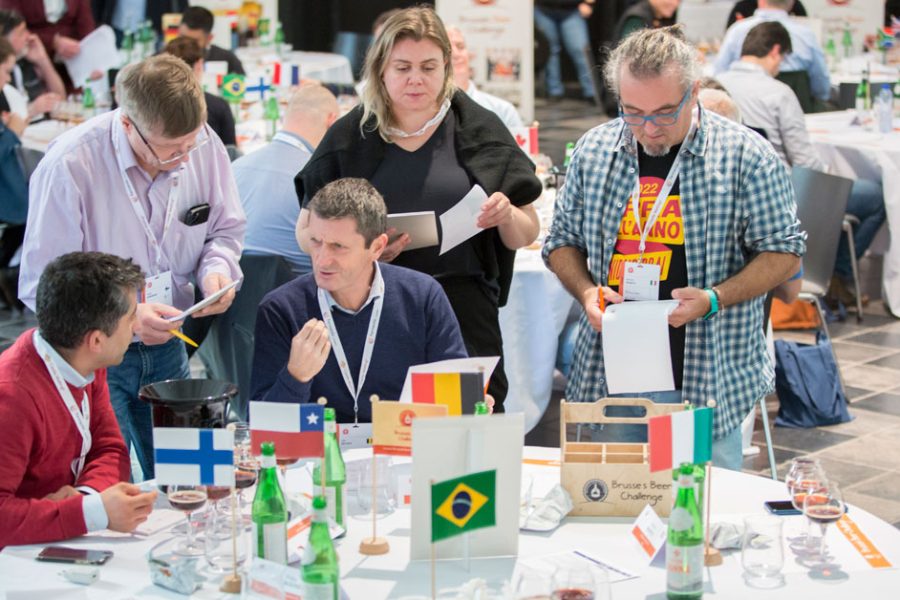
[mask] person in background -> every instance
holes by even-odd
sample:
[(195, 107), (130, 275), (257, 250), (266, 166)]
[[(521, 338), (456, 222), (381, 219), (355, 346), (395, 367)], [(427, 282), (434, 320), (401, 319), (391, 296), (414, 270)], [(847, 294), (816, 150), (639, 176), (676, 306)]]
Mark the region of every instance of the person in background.
[[(0, 298), (9, 309), (19, 309), (16, 290), (17, 269), (9, 266), (24, 237), (27, 208), (27, 180), (19, 160), (17, 152), (26, 124), (20, 115), (0, 107), (0, 222), (3, 226), (0, 232)], [(11, 45), (5, 38), (0, 37), (0, 90), (10, 81), (15, 62), (15, 54)]]
[[(737, 21), (741, 20), (754, 14), (758, 7), (758, 0), (739, 0), (732, 8), (727, 21), (726, 29), (730, 27)], [(788, 15), (803, 17), (807, 16), (807, 11), (800, 0), (795, 0), (792, 5), (788, 10)]]
[(163, 13), (181, 13), (188, 8), (188, 0), (92, 0), (92, 9), (94, 18), (97, 23), (110, 25), (114, 29), (119, 45), (124, 34), (129, 31), (136, 32), (146, 20), (149, 20), (159, 39), (162, 39), (161, 22)]
[(547, 39), (550, 47), (550, 54), (545, 70), (547, 93), (550, 100), (562, 99), (565, 91), (562, 81), (560, 57), (563, 45), (575, 66), (581, 91), (581, 98), (593, 103), (595, 95), (593, 81), (584, 49), (590, 48), (590, 40), (586, 21), (593, 13), (595, 0), (534, 0), (534, 23)]
[(182, 19), (179, 29), (179, 35), (195, 39), (203, 49), (205, 61), (225, 61), (228, 66), (228, 73), (245, 74), (242, 63), (233, 52), (218, 46), (212, 43), (214, 37), (212, 33), (214, 22), (214, 15), (208, 9), (198, 6), (191, 6), (182, 12)]
[[(242, 276), (239, 265), (245, 222), (226, 149), (206, 124), (205, 99), (194, 72), (180, 59), (164, 53), (124, 67), (116, 78), (116, 94), (121, 108), (95, 117), (56, 138), (32, 175), (29, 192), (29, 210), (19, 278), (20, 299), (33, 310), (38, 277), (52, 258), (77, 250), (97, 250), (131, 257), (148, 275), (145, 294), (138, 306), (137, 338), (129, 347), (123, 363), (108, 370), (111, 400), (127, 445), (134, 446), (144, 478), (152, 478), (154, 470), (150, 406), (137, 398), (139, 388), (148, 382), (191, 377), (184, 344), (171, 333), (181, 327), (182, 320), (168, 321), (194, 304), (195, 284), (208, 297)], [(222, 313), (230, 306), (236, 290), (231, 289), (215, 302), (195, 314), (196, 318)]]
[[(28, 119), (43, 114), (51, 112), (59, 101), (65, 97), (66, 92), (64, 83), (57, 72), (40, 39), (28, 30), (28, 26), (21, 14), (14, 10), (2, 9), (0, 13), (0, 33), (10, 42), (17, 60), (13, 74), (11, 84), (27, 102), (27, 114), (24, 118)], [(10, 110), (12, 105), (7, 105), (6, 110)]]
[[(207, 122), (209, 126), (219, 137), (224, 145), (236, 145), (235, 124), (233, 115), (227, 102), (220, 97), (204, 91), (207, 110)], [(203, 51), (199, 44), (195, 39), (185, 36), (180, 36), (167, 43), (163, 51), (181, 59), (192, 69), (198, 80), (202, 81), (204, 64)]]
[(29, 30), (39, 38), (48, 53), (61, 59), (72, 59), (80, 53), (80, 41), (96, 28), (91, 9), (90, 0), (0, 0), (0, 9), (15, 10), (24, 17)]
[[(476, 221), (482, 232), (440, 255), (436, 246), (404, 251), (411, 241), (409, 233), (388, 230), (390, 242), (381, 254), (381, 260), (433, 275), (444, 289), (457, 318), (470, 356), (502, 356), (503, 351), (498, 308), (507, 302), (516, 250), (533, 242), (540, 229), (533, 203), (542, 192), (532, 164), (497, 116), (454, 88), (450, 41), (438, 16), (429, 8), (409, 8), (393, 16), (385, 24), (367, 58), (365, 77), (367, 81), (360, 105), (334, 124), (295, 181), (303, 207), (298, 222), (298, 237), (304, 250), (310, 211), (304, 209), (316, 192), (330, 182), (347, 176), (368, 179), (384, 198), (390, 213), (433, 211), (438, 216), (457, 204), (477, 183), (487, 194)], [(490, 392), (501, 411), (508, 384), (501, 360), (490, 381)]]
[(681, 0), (641, 0), (628, 8), (620, 18), (615, 31), (613, 42), (617, 43), (635, 31), (646, 28), (656, 28), (672, 26), (677, 22), (677, 11)]
[(452, 62), (454, 82), (457, 88), (465, 92), (480, 105), (495, 113), (509, 129), (518, 128), (523, 126), (522, 120), (512, 103), (486, 92), (479, 90), (471, 79), (470, 54), (466, 46), (465, 38), (459, 29), (451, 26), (446, 29), (452, 48), (451, 58)]
[(332, 51), (346, 57), (350, 62), (354, 79), (359, 80), (367, 51), (377, 34), (377, 24), (381, 15), (417, 4), (416, 0), (368, 0), (361, 2), (354, 0), (339, 0), (334, 3), (335, 26), (337, 30)]
[[(779, 21), (758, 23), (747, 35), (742, 46), (740, 60), (732, 64), (729, 70), (719, 75), (719, 79), (741, 109), (746, 125), (763, 130), (780, 158), (789, 166), (802, 166), (825, 172), (827, 168), (810, 139), (800, 104), (790, 87), (775, 78), (783, 61), (792, 51), (792, 38), (787, 30)], [(846, 211), (861, 221), (854, 233), (854, 247), (859, 256), (863, 256), (886, 219), (883, 189), (881, 183), (867, 179), (855, 179)], [(834, 274), (826, 300), (832, 308), (836, 308), (838, 300), (849, 308), (856, 308), (849, 246), (846, 236), (841, 235)], [(861, 301), (867, 304), (868, 299), (862, 296)]]
[(392, 400), (399, 397), (410, 366), (466, 356), (460, 330), (443, 290), (431, 277), (406, 268), (377, 262), (389, 241), (385, 232), (387, 212), (383, 199), (371, 184), (360, 178), (345, 178), (330, 183), (319, 190), (308, 205), (309, 223), (306, 230), (314, 272), (297, 278), (269, 293), (260, 305), (256, 325), (251, 400), (305, 403), (324, 396), (335, 409), (339, 423), (371, 421), (371, 394)]
[(0, 454), (0, 546), (42, 543), (64, 540), (105, 529), (129, 533), (148, 518), (158, 492), (142, 492), (139, 487), (128, 483), (131, 463), (110, 403), (106, 369), (122, 362), (137, 324), (137, 296), (144, 283), (143, 271), (130, 260), (95, 252), (72, 252), (49, 262), (41, 275), (36, 296), (37, 329), (27, 329), (0, 358)]
[(791, 53), (784, 58), (779, 67), (779, 72), (794, 71), (805, 71), (808, 75), (811, 94), (815, 98), (822, 101), (828, 100), (831, 92), (831, 82), (824, 54), (814, 33), (807, 25), (793, 21), (788, 14), (788, 9), (793, 5), (793, 0), (759, 0), (759, 7), (752, 16), (738, 21), (727, 30), (714, 64), (714, 72), (716, 76), (728, 70), (733, 63), (740, 60), (742, 47), (746, 36), (755, 26), (763, 22), (777, 21), (783, 25), (789, 33), (791, 41)]
[(738, 106), (727, 92), (723, 90), (702, 87), (698, 94), (698, 101), (702, 107), (737, 123), (742, 123), (740, 108)]
[[(568, 400), (590, 402), (609, 394), (602, 339), (603, 302), (622, 303), (630, 292), (618, 293), (627, 264), (641, 260), (644, 249), (656, 264), (666, 266), (644, 281), (662, 300), (675, 299), (679, 304), (669, 316), (669, 349), (674, 390), (635, 390), (635, 394), (657, 402), (705, 405), (707, 398), (715, 397), (713, 461), (717, 466), (741, 470), (741, 423), (760, 398), (774, 388), (774, 371), (766, 356), (762, 327), (763, 295), (797, 271), (805, 246), (788, 171), (765, 140), (751, 130), (697, 106), (700, 70), (696, 49), (686, 42), (677, 27), (641, 30), (625, 38), (608, 59), (605, 73), (609, 86), (619, 97), (620, 117), (590, 130), (577, 144), (543, 249), (544, 261), (583, 308), (566, 396)], [(603, 441), (640, 441), (645, 432), (622, 439), (609, 439), (607, 430), (594, 432)], [(646, 190), (634, 205), (630, 197), (635, 189)], [(640, 231), (647, 232), (642, 249)]]
[(307, 274), (312, 268), (309, 255), (299, 248), (295, 232), (300, 210), (293, 181), (297, 172), (303, 168), (327, 131), (339, 116), (339, 107), (333, 94), (322, 86), (313, 83), (301, 86), (292, 95), (283, 116), (283, 125), (268, 145), (236, 160), (232, 165), (240, 197), (247, 219), (247, 229), (244, 246), (245, 254), (265, 254), (282, 256), (289, 262), (295, 275)]

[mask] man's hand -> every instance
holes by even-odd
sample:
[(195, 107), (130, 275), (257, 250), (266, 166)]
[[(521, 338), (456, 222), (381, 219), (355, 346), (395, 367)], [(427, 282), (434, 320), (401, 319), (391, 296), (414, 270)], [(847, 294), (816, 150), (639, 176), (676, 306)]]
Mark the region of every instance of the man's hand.
[(508, 197), (501, 192), (495, 192), (481, 205), (481, 210), (476, 223), (478, 227), (485, 229), (498, 226), (510, 222), (513, 218), (513, 206)]
[(331, 346), (327, 329), (324, 323), (317, 319), (310, 319), (293, 338), (287, 367), (289, 372), (294, 378), (303, 383), (308, 383), (323, 367), (331, 350)]
[(41, 63), (45, 61), (49, 61), (49, 57), (45, 48), (39, 37), (36, 34), (32, 33), (27, 36), (25, 48), (26, 50), (24, 57), (27, 60), (32, 63)]
[(45, 496), (44, 499), (56, 501), (60, 501), (73, 496), (77, 496), (81, 495), (80, 492), (73, 487), (69, 485), (63, 485), (60, 489)]
[(495, 401), (494, 397), (490, 394), (485, 394), (484, 401), (486, 406), (488, 410), (488, 414), (493, 414), (494, 411)]
[(56, 108), (57, 105), (61, 100), (60, 96), (51, 92), (42, 94), (29, 103), (28, 108), (29, 115), (32, 116), (53, 112)]
[[(199, 318), (222, 313), (226, 311), (232, 303), (236, 293), (235, 289), (233, 288), (214, 303), (192, 314), (195, 318)], [(207, 275), (203, 280), (201, 287), (206, 298), (215, 293), (232, 282), (230, 278), (220, 273), (213, 272)]]
[(385, 232), (391, 242), (385, 247), (379, 259), (381, 262), (391, 262), (410, 244), (411, 238), (408, 233), (403, 233), (397, 236), (398, 231), (395, 227), (391, 227)]
[(17, 136), (21, 138), (26, 127), (26, 123), (18, 114), (10, 112), (2, 112), (0, 115), (0, 121), (8, 128), (14, 132)]
[(157, 496), (157, 491), (142, 492), (139, 486), (125, 482), (120, 482), (107, 489), (100, 494), (108, 519), (108, 529), (125, 533), (129, 533), (146, 520), (152, 509)]
[(600, 307), (599, 297), (598, 294), (602, 293), (606, 304), (624, 302), (624, 297), (619, 294), (609, 287), (603, 286), (590, 288), (585, 291), (582, 300), (582, 305), (591, 326), (599, 333), (602, 329), (602, 318), (603, 312)]
[(582, 18), (587, 19), (592, 15), (593, 11), (593, 6), (585, 2), (581, 2), (578, 6), (579, 12)]
[(171, 330), (180, 328), (182, 321), (168, 322), (164, 318), (178, 315), (182, 312), (171, 306), (158, 303), (138, 303), (137, 308), (137, 323), (134, 332), (140, 337), (142, 342), (148, 345), (158, 345), (166, 342), (172, 337)]
[(673, 299), (679, 300), (679, 305), (673, 312), (669, 314), (668, 321), (670, 325), (677, 328), (704, 316), (708, 313), (711, 307), (709, 297), (703, 289), (692, 287), (686, 287), (673, 290), (672, 295)]
[(66, 36), (56, 35), (53, 40), (54, 49), (58, 55), (64, 59), (72, 59), (80, 53), (80, 43), (74, 39)]

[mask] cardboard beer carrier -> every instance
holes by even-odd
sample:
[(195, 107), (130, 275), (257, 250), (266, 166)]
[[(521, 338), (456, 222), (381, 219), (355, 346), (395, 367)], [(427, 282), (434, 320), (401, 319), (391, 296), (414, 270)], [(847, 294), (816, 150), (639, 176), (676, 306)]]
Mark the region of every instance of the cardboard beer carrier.
[[(574, 507), (569, 516), (638, 516), (648, 503), (661, 518), (668, 516), (672, 506), (672, 471), (650, 472), (648, 443), (606, 443), (587, 441), (567, 441), (566, 431), (569, 424), (609, 424), (613, 423), (647, 425), (649, 418), (685, 410), (683, 404), (658, 404), (644, 398), (604, 398), (593, 403), (560, 401), (561, 484), (570, 494)], [(606, 409), (612, 406), (631, 406), (644, 407), (647, 413), (642, 417), (611, 417), (606, 415)], [(590, 439), (590, 430), (581, 435)]]

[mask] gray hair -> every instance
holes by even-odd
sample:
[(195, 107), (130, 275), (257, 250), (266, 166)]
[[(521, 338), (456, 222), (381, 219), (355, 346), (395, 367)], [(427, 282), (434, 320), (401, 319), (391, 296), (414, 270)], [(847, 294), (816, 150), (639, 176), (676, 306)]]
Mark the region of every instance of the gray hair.
[(767, 8), (789, 11), (794, 5), (794, 0), (766, 0)]
[(604, 68), (604, 75), (609, 89), (619, 96), (619, 84), (623, 69), (627, 67), (631, 75), (639, 79), (655, 78), (669, 72), (678, 71), (684, 91), (701, 78), (701, 68), (697, 58), (697, 50), (685, 40), (681, 26), (675, 26), (656, 29), (643, 29), (635, 32), (628, 36), (612, 51)]
[(741, 116), (740, 109), (731, 96), (726, 92), (721, 90), (709, 88), (704, 88), (699, 91), (698, 100), (704, 108), (719, 115), (738, 123), (741, 123)]
[(367, 180), (360, 178), (344, 178), (332, 182), (320, 189), (313, 197), (307, 208), (321, 219), (333, 219), (352, 218), (356, 221), (357, 232), (364, 236), (366, 247), (387, 230), (387, 210), (382, 196)]
[(123, 113), (145, 131), (149, 130), (170, 139), (181, 137), (193, 132), (206, 122), (206, 104), (202, 88), (192, 69), (180, 58), (167, 54), (161, 54), (123, 68), (116, 77), (115, 95)]

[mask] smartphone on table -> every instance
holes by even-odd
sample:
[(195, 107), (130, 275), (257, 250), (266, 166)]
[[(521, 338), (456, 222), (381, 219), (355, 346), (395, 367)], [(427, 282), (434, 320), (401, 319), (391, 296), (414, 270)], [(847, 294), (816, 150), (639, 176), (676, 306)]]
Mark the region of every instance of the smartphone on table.
[(40, 561), (65, 563), (87, 565), (103, 565), (113, 556), (113, 552), (108, 550), (96, 550), (72, 548), (61, 546), (49, 546), (44, 548), (36, 558)]

